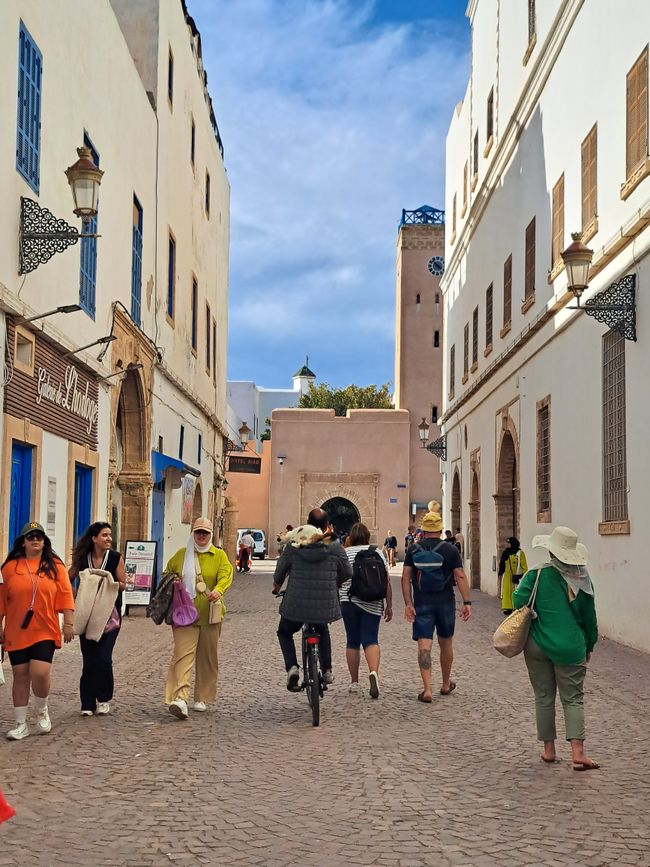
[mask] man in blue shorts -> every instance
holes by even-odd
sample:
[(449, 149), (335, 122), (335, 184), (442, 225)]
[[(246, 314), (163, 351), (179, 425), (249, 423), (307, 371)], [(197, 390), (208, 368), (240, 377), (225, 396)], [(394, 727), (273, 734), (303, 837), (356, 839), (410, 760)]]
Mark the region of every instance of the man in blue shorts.
[[(469, 582), (463, 569), (459, 549), (452, 543), (441, 541), (442, 523), (439, 504), (432, 500), (430, 507), (421, 524), (423, 536), (420, 542), (409, 547), (405, 557), (402, 576), (402, 589), (405, 606), (405, 619), (413, 624), (413, 638), (418, 644), (418, 661), (424, 689), (418, 696), (418, 700), (427, 703), (432, 702), (431, 665), (431, 652), (435, 630), (440, 650), (440, 663), (442, 674), (441, 695), (448, 695), (457, 687), (451, 676), (453, 657), (453, 638), (456, 614), (455, 607), (454, 578), (464, 604), (459, 615), (464, 622), (471, 616), (471, 606)], [(439, 565), (430, 571), (418, 569), (416, 563), (424, 564), (427, 559)]]

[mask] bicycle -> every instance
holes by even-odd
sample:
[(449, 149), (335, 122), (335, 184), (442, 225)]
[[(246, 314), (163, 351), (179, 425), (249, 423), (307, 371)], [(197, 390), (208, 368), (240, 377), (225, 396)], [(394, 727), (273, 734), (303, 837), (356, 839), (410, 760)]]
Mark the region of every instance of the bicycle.
[[(318, 727), (320, 722), (320, 701), (327, 687), (324, 680), (320, 662), (320, 634), (316, 625), (304, 623), (301, 630), (303, 680), (298, 691), (305, 690), (312, 715), (312, 727)], [(276, 595), (281, 598), (285, 595), (281, 592)]]

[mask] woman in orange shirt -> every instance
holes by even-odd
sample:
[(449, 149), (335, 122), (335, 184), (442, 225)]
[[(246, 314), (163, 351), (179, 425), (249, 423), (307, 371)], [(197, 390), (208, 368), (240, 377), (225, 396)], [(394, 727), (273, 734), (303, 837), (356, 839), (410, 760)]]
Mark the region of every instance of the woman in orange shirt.
[(16, 726), (6, 734), (9, 740), (20, 740), (30, 735), (26, 720), (31, 686), (37, 717), (37, 732), (45, 735), (52, 729), (47, 704), (50, 687), (51, 667), (55, 649), (61, 647), (61, 631), (58, 614), (63, 613), (63, 638), (66, 643), (74, 639), (73, 620), (74, 601), (69, 576), (63, 563), (53, 551), (50, 540), (39, 523), (31, 522), (24, 526), (1, 568), (2, 578), (0, 585), (0, 625), (0, 642), (8, 652), (13, 671), (13, 698)]

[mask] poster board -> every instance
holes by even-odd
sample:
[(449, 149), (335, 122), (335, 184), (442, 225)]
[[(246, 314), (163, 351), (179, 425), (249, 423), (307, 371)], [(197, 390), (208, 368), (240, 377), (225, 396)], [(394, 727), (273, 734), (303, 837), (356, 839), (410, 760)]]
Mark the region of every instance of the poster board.
[(125, 561), (126, 583), (124, 599), (126, 605), (147, 605), (150, 601), (155, 573), (157, 545), (157, 541), (147, 540), (126, 541), (124, 561)]

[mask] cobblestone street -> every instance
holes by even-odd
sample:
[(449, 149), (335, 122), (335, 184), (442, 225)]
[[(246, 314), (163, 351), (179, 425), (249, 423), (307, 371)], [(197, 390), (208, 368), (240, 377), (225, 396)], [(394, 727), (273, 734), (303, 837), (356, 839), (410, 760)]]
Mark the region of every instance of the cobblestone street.
[[(378, 701), (348, 695), (342, 624), (332, 628), (336, 682), (325, 695), (321, 727), (312, 729), (306, 697), (287, 693), (276, 639), (277, 603), (270, 595), (270, 562), (246, 576), (237, 576), (229, 595), (229, 615), (222, 635), (220, 693), (215, 709), (180, 724), (162, 706), (162, 685), (171, 645), (169, 629), (138, 617), (127, 620), (115, 649), (117, 694), (110, 717), (80, 718), (76, 688), (80, 668), (79, 641), (58, 653), (53, 670), (52, 735), (0, 745), (1, 783), (18, 816), (0, 829), (0, 867), (47, 865), (231, 865), (442, 865), (650, 865), (649, 657), (604, 640), (597, 646), (587, 686), (588, 747), (603, 768), (598, 773), (573, 773), (566, 744), (559, 741), (561, 764), (542, 765), (535, 737), (532, 697), (522, 657), (508, 662), (492, 650), (490, 640), (500, 614), (496, 600), (475, 594), (474, 618), (457, 628), (456, 693), (425, 705), (414, 700), (420, 688), (414, 647), (399, 601), (394, 622), (383, 626), (382, 693)], [(12, 723), (9, 666), (5, 666), (8, 684), (1, 688), (3, 732)]]

